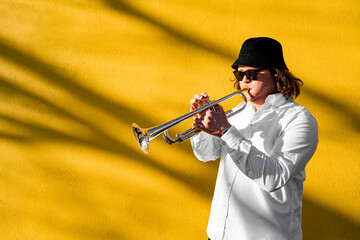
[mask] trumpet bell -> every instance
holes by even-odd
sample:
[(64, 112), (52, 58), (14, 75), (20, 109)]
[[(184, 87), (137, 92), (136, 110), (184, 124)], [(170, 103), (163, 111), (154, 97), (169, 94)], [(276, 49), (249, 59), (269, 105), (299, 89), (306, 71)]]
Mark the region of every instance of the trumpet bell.
[(144, 153), (147, 154), (149, 153), (149, 144), (150, 142), (149, 137), (147, 133), (147, 131), (144, 131), (135, 123), (132, 124), (133, 132), (133, 133), (137, 142)]

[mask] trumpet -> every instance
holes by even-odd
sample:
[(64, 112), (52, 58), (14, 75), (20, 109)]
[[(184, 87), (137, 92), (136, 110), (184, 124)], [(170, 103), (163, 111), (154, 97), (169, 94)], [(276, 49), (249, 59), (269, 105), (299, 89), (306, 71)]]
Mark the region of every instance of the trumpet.
[(166, 142), (170, 145), (174, 143), (180, 143), (194, 136), (201, 131), (191, 128), (183, 132), (178, 135), (176, 135), (176, 139), (172, 139), (168, 134), (168, 130), (173, 127), (190, 118), (199, 113), (209, 109), (215, 110), (214, 106), (231, 98), (240, 95), (243, 99), (243, 103), (237, 111), (230, 110), (226, 112), (227, 119), (233, 116), (241, 111), (245, 108), (247, 103), (247, 99), (243, 93), (250, 89), (246, 86), (244, 88), (215, 101), (210, 101), (206, 104), (203, 100), (203, 106), (193, 111), (186, 114), (175, 119), (160, 125), (150, 128), (141, 128), (135, 123), (132, 124), (133, 133), (137, 142), (144, 153), (149, 154), (149, 145), (152, 140), (158, 136), (163, 133), (163, 137)]

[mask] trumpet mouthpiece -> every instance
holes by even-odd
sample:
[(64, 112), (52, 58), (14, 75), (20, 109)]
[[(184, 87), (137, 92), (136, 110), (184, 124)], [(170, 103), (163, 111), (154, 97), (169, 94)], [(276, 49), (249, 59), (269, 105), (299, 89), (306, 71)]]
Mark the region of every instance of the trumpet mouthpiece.
[(249, 87), (248, 86), (244, 86), (240, 91), (242, 92), (246, 92), (249, 91)]

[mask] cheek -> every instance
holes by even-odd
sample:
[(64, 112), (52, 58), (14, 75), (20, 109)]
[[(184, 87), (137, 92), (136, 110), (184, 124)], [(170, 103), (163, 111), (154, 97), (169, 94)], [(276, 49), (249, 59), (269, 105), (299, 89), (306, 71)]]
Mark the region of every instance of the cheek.
[(264, 86), (268, 87), (272, 87), (274, 84), (274, 83), (273, 79), (269, 78), (267, 80), (263, 82)]
[(257, 87), (258, 91), (263, 93), (266, 94), (272, 94), (276, 92), (276, 87), (275, 82), (274, 80), (269, 78), (264, 81), (260, 81), (257, 83)]
[(266, 89), (267, 92), (272, 93), (276, 90), (276, 86), (274, 81), (268, 81), (263, 84), (263, 88)]

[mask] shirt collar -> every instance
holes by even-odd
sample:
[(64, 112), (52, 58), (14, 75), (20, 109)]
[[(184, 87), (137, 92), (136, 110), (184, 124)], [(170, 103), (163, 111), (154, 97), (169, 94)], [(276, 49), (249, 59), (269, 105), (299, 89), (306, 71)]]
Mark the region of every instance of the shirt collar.
[[(265, 104), (270, 108), (275, 108), (282, 105), (286, 102), (288, 101), (282, 93), (274, 93), (276, 94), (272, 94), (267, 97), (264, 104)], [(291, 100), (292, 100), (292, 98), (288, 99)]]
[[(293, 98), (287, 99), (285, 97), (282, 93), (277, 93), (269, 95), (267, 98), (266, 97), (264, 104), (259, 108), (262, 109), (273, 109), (278, 107), (282, 105), (288, 101), (293, 101)], [(252, 107), (253, 109), (253, 105), (251, 102), (250, 104)]]

